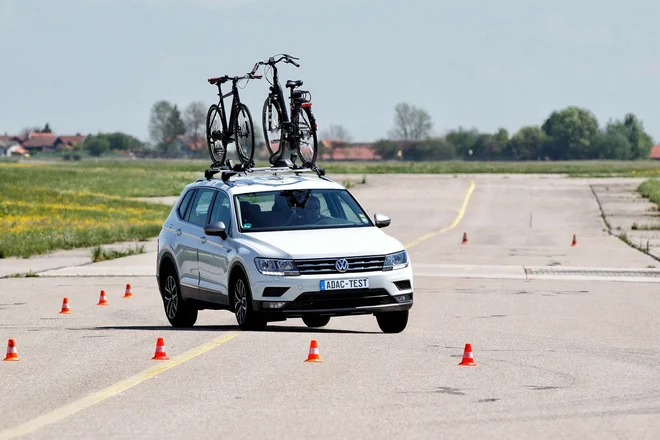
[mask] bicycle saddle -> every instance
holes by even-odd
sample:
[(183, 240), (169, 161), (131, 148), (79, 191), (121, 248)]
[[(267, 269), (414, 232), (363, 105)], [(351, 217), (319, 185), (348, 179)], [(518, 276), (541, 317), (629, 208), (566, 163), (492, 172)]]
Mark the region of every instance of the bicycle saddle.
[(301, 86), (303, 83), (303, 81), (301, 80), (288, 80), (286, 83), (286, 87), (294, 88), (297, 87)]

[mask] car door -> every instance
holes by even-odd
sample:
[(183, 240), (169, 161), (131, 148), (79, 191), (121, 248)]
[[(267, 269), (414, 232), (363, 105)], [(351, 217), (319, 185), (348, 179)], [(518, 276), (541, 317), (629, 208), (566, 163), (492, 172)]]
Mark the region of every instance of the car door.
[(197, 249), (196, 242), (191, 234), (190, 226), (188, 220), (197, 190), (193, 188), (185, 194), (178, 209), (178, 213), (180, 218), (177, 223), (169, 226), (176, 234), (176, 238), (173, 243), (173, 252), (179, 272), (179, 278), (182, 295), (187, 298), (197, 298), (197, 293), (199, 281)]
[(214, 195), (215, 191), (209, 188), (198, 188), (190, 207), (187, 211), (185, 221), (181, 225), (181, 234), (179, 238), (181, 245), (180, 253), (181, 257), (177, 256), (182, 273), (180, 276), (180, 280), (182, 291), (188, 290), (188, 296), (193, 298), (200, 299), (199, 290), (199, 262), (198, 251), (204, 236), (203, 227), (206, 225), (212, 199)]
[[(200, 299), (219, 304), (228, 304), (228, 268), (231, 249), (226, 241), (217, 236), (206, 236), (202, 241), (199, 248), (200, 294)], [(224, 222), (228, 235), (232, 225), (229, 195), (218, 189), (213, 203), (209, 223), (220, 221)]]

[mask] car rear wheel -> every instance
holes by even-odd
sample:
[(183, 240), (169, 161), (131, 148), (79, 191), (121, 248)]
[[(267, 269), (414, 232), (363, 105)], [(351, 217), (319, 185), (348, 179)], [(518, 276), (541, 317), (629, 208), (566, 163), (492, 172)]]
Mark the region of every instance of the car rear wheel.
[(306, 316), (302, 318), (303, 322), (309, 327), (312, 328), (323, 327), (329, 323), (331, 317), (327, 316), (312, 315), (310, 316)]
[(168, 268), (164, 274), (164, 279), (161, 285), (161, 293), (167, 318), (172, 326), (177, 327), (190, 327), (194, 325), (198, 315), (198, 310), (185, 301), (181, 295), (180, 284), (177, 276), (175, 272), (172, 268)]
[(250, 288), (244, 276), (242, 274), (236, 278), (233, 285), (234, 312), (239, 327), (243, 330), (259, 330), (263, 329), (267, 326), (267, 322), (259, 313), (254, 311), (252, 307), (252, 298)]
[(377, 321), (380, 328), (384, 333), (397, 333), (401, 332), (406, 328), (409, 314), (408, 310), (403, 311), (389, 312), (377, 313), (376, 316)]

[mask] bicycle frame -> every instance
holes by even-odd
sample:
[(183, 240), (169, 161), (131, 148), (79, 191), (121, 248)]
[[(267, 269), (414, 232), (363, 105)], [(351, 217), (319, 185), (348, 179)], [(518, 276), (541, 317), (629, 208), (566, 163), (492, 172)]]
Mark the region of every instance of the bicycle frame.
[[(230, 142), (232, 134), (228, 128), (233, 126), (233, 123), (236, 116), (236, 109), (240, 103), (240, 97), (237, 85), (237, 80), (232, 80), (232, 90), (224, 95), (222, 94), (221, 85), (221, 80), (216, 84), (218, 88), (219, 103), (218, 103), (221, 110), (221, 119), (223, 131), (222, 142), (225, 146)], [(226, 107), (224, 101), (224, 99), (231, 96), (233, 97), (230, 110), (229, 119), (227, 121)]]
[[(285, 144), (282, 149), (277, 154), (278, 157), (283, 157), (286, 152), (284, 149), (285, 145), (290, 152), (296, 150), (299, 137), (295, 128), (298, 124), (298, 120), (299, 114), (298, 109), (306, 105), (295, 97), (295, 88), (290, 88), (290, 114), (287, 108), (285, 94), (280, 84), (276, 63), (272, 65), (273, 73), (273, 84), (270, 88), (269, 98), (277, 101), (282, 115), (282, 120), (281, 122), (284, 133)], [(307, 106), (311, 107), (311, 103)]]
[(283, 90), (282, 89), (280, 84), (276, 65), (272, 65), (273, 73), (273, 84), (270, 88), (270, 96), (276, 98), (282, 112), (283, 119), (282, 123), (286, 124), (290, 122)]
[[(271, 153), (269, 161), (273, 164), (281, 161), (287, 153), (291, 154), (291, 163), (295, 164), (296, 159), (301, 153), (301, 147), (300, 143), (302, 138), (299, 122), (301, 111), (310, 117), (311, 128), (314, 138), (313, 156), (311, 160), (300, 157), (304, 164), (314, 163), (317, 152), (316, 130), (317, 126), (311, 111), (311, 96), (309, 91), (297, 89), (303, 83), (287, 84), (286, 88), (290, 89), (289, 96), (290, 104), (288, 109), (286, 103), (285, 90), (281, 87), (277, 66), (281, 60), (299, 67), (301, 66), (293, 60), (299, 59), (286, 54), (281, 54), (282, 58), (274, 59), (280, 55), (270, 57), (268, 61), (260, 61), (255, 64), (253, 72), (261, 65), (269, 65), (273, 70), (273, 81), (268, 93), (266, 102), (270, 105), (264, 105), (264, 114), (262, 112), (264, 136), (271, 141), (267, 133), (271, 128), (273, 105), (277, 108), (281, 132), (280, 137), (280, 145), (277, 152)], [(273, 150), (268, 145), (269, 153)]]

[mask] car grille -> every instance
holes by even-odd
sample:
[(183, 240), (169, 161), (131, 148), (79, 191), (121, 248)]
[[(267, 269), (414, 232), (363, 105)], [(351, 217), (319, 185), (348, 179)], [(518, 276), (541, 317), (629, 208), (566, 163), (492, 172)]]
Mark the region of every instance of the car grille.
[(327, 292), (329, 291), (306, 292), (300, 295), (293, 301), (286, 306), (283, 310), (309, 310), (338, 309), (384, 305), (397, 303), (395, 299), (384, 289), (355, 289)]
[[(310, 274), (332, 274), (339, 273), (335, 267), (336, 261), (342, 257), (335, 258), (313, 259), (299, 260), (294, 261), (301, 275)], [(385, 257), (381, 255), (379, 256), (371, 256), (349, 257), (344, 258), (348, 261), (349, 269), (343, 273), (362, 272), (381, 271), (384, 263)]]

